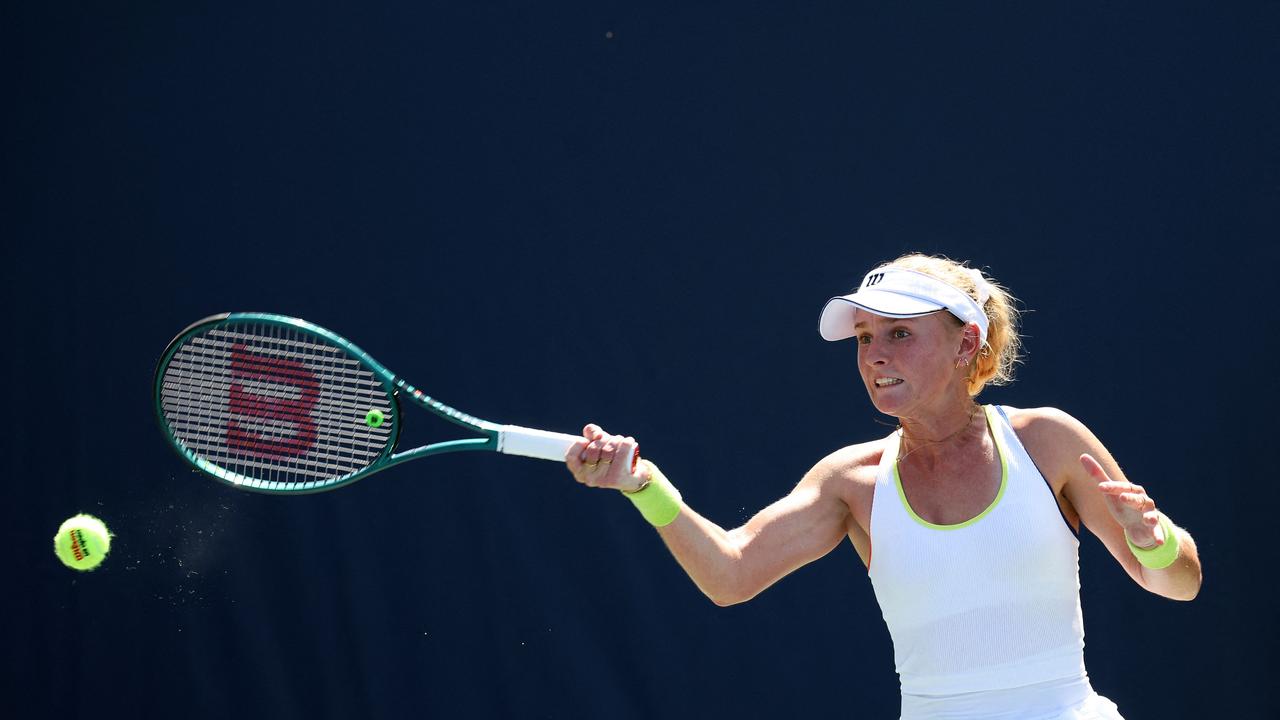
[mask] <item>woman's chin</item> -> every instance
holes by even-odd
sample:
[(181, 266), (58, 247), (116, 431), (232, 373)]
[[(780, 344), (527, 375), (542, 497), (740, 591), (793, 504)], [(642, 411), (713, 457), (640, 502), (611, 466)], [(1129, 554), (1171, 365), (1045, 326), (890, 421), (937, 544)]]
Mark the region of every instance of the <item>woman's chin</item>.
[(897, 416), (902, 408), (904, 397), (893, 391), (902, 386), (898, 386), (894, 388), (881, 388), (873, 389), (870, 395), (870, 400), (877, 411), (883, 414)]

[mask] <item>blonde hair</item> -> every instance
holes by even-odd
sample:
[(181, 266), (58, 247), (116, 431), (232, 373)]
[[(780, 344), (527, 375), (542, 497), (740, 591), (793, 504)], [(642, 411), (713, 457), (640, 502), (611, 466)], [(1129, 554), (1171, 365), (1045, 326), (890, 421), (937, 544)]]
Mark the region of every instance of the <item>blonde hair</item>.
[[(969, 268), (966, 264), (943, 257), (913, 253), (898, 258), (886, 265), (923, 273), (943, 281), (967, 293), (981, 305), (989, 321), (987, 340), (977, 355), (974, 369), (969, 377), (968, 390), (970, 397), (977, 396), (987, 384), (1002, 385), (1012, 382), (1015, 366), (1021, 361), (1021, 339), (1019, 333), (1020, 310), (1015, 306), (1017, 299), (1006, 289), (977, 269)], [(985, 281), (988, 298), (982, 303), (978, 277)]]

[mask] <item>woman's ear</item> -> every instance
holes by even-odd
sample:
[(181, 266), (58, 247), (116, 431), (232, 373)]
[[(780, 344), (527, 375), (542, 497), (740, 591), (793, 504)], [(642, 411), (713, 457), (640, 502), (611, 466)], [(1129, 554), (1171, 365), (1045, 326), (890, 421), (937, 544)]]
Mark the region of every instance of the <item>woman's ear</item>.
[(981, 332), (976, 322), (970, 322), (963, 327), (961, 341), (957, 351), (957, 365), (966, 365), (976, 360), (981, 348)]

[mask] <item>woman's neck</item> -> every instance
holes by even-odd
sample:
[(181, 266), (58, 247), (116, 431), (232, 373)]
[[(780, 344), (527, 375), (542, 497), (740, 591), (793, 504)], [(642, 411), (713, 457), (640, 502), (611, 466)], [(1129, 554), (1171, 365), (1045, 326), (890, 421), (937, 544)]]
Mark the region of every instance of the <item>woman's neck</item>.
[(956, 404), (940, 412), (926, 416), (910, 418), (906, 417), (900, 418), (900, 439), (898, 461), (910, 455), (928, 465), (976, 439), (980, 439), (985, 432), (985, 421), (980, 406), (969, 397), (963, 404)]

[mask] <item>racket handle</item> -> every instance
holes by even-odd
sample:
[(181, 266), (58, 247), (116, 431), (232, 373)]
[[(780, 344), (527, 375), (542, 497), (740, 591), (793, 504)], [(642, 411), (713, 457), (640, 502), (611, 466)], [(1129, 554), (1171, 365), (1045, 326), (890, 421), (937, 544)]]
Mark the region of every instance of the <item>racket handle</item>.
[(574, 443), (583, 439), (582, 437), (561, 433), (546, 431), (511, 425), (503, 425), (499, 430), (498, 451), (502, 453), (555, 461), (564, 461), (569, 449)]
[[(564, 461), (571, 445), (584, 439), (580, 436), (534, 429), (513, 425), (504, 425), (499, 428), (498, 451), (505, 454), (536, 458), (560, 462)], [(636, 469), (639, 458), (638, 447), (632, 458), (632, 472)]]

